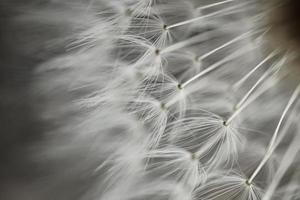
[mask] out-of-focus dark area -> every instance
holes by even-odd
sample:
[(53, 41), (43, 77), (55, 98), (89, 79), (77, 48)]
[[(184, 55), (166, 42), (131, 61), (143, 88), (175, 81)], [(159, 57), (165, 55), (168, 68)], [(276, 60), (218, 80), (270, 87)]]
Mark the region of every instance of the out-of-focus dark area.
[[(42, 128), (35, 113), (35, 109), (33, 103), (33, 99), (31, 95), (30, 86), (33, 76), (33, 71), (35, 67), (41, 60), (36, 57), (30, 52), (26, 53), (25, 49), (28, 44), (26, 40), (30, 33), (26, 33), (26, 28), (15, 22), (15, 18), (19, 13), (19, 6), (22, 7), (18, 2), (8, 1), (10, 2), (2, 1), (0, 3), (0, 84), (0, 151), (0, 199), (4, 200), (23, 199), (37, 199), (29, 188), (34, 177), (38, 177), (39, 169), (30, 158), (30, 146), (41, 136)], [(23, 0), (22, 4), (27, 3)]]
[(23, 12), (28, 12), (27, 8), (40, 6), (44, 2), (23, 0), (18, 1), (8, 0), (1, 0), (0, 5), (0, 133), (0, 200), (17, 200), (68, 199), (73, 197), (63, 195), (69, 189), (60, 187), (56, 194), (50, 195), (47, 188), (55, 188), (49, 185), (47, 177), (51, 173), (50, 166), (48, 169), (37, 163), (31, 155), (37, 143), (42, 140), (45, 130), (47, 126), (39, 119), (36, 103), (40, 101), (35, 95), (38, 91), (32, 92), (32, 84), (35, 79), (34, 71), (39, 64), (55, 54), (55, 49), (50, 50), (43, 42), (47, 42), (51, 37), (55, 37), (58, 29), (50, 24), (38, 24), (22, 21)]
[[(48, 100), (41, 94), (43, 93), (37, 86), (37, 82), (44, 80), (36, 72), (38, 66), (44, 62), (58, 55), (66, 53), (67, 39), (72, 32), (72, 23), (60, 16), (70, 12), (70, 8), (60, 1), (46, 0), (0, 0), (0, 7), (0, 127), (0, 200), (66, 200), (70, 199), (75, 200), (79, 198), (91, 184), (91, 180), (83, 172), (70, 169), (84, 156), (75, 153), (73, 158), (61, 156), (59, 160), (56, 155), (52, 160), (47, 158), (42, 149), (47, 149), (47, 133), (54, 128), (54, 124), (41, 118), (43, 108)], [(60, 14), (52, 14), (53, 10)], [(77, 19), (70, 18), (77, 23)], [(48, 10), (50, 14), (50, 16), (46, 15)]]

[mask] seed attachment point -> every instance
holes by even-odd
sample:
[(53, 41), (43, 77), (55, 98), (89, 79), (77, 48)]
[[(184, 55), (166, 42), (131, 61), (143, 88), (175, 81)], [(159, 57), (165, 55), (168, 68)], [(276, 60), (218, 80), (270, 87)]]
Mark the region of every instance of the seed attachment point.
[(167, 31), (168, 29), (168, 27), (165, 23), (163, 26), (163, 30)]
[(248, 186), (252, 186), (252, 184), (249, 179), (245, 181), (246, 185)]
[(182, 90), (183, 88), (181, 84), (178, 84), (177, 87), (179, 90)]
[(156, 56), (160, 55), (160, 51), (161, 52), (159, 49), (155, 49), (155, 55), (158, 55)]

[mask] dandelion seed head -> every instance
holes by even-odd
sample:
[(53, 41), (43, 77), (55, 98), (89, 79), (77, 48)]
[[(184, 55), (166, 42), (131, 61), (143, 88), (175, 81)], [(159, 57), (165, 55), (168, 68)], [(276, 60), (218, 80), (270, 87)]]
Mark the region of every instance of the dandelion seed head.
[[(83, 177), (94, 176), (91, 185), (81, 199), (135, 200), (141, 199), (194, 200), (259, 200), (279, 195), (268, 185), (277, 185), (279, 193), (290, 199), (299, 197), (297, 186), (299, 186), (298, 175), (282, 180), (282, 173), (290, 174), (296, 170), (299, 158), (295, 156), (294, 162), (283, 166), (280, 162), (287, 150), (299, 151), (291, 138), (299, 132), (300, 128), (296, 126), (299, 115), (299, 87), (298, 79), (285, 83), (293, 73), (291, 61), (298, 56), (286, 42), (278, 46), (269, 39), (275, 36), (268, 18), (268, 9), (280, 5), (262, 1), (214, 0), (185, 0), (124, 0), (98, 0), (87, 3), (79, 1), (76, 7), (69, 2), (64, 3), (79, 12), (72, 14), (66, 13), (62, 16), (64, 24), (71, 26), (72, 31), (66, 31), (67, 51), (41, 64), (35, 74), (40, 77), (35, 84), (46, 101), (43, 105), (42, 112), (43, 119), (56, 122), (57, 126), (50, 133), (51, 142), (42, 151), (49, 161), (70, 156), (70, 171), (78, 172)], [(47, 10), (44, 15), (38, 12), (34, 19), (41, 15), (58, 24), (55, 13)], [(86, 16), (77, 21), (78, 16)]]

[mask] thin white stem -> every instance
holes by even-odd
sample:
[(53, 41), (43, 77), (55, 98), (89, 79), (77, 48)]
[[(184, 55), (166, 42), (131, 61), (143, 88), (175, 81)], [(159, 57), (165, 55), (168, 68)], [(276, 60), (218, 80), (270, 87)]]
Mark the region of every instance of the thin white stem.
[[(228, 126), (235, 118), (236, 117), (251, 103), (254, 101), (248, 101), (248, 102), (244, 104), (235, 110), (229, 118), (225, 121), (224, 120), (224, 125)], [(259, 96), (257, 94), (255, 99)]]
[(235, 107), (236, 108), (242, 107), (241, 106), (244, 102), (245, 104), (245, 102), (257, 87), (271, 74), (272, 74), (273, 71), (277, 69), (273, 67), (272, 67), (268, 69), (259, 79), (250, 89), (243, 98), (239, 101)]
[[(236, 117), (249, 105), (254, 101), (261, 95), (271, 87), (275, 85), (274, 84), (272, 80), (272, 77), (270, 77), (270, 80), (267, 81), (254, 93), (252, 95), (246, 102), (236, 109), (234, 113), (224, 122), (225, 125), (229, 125), (235, 118)], [(284, 76), (280, 77), (283, 78)], [(269, 81), (271, 82), (269, 83), (268, 81)]]
[[(281, 133), (277, 138), (276, 143), (273, 148), (274, 148), (274, 149), (278, 147), (278, 146), (286, 135), (291, 127), (292, 123), (296, 122), (293, 120), (299, 116), (297, 110), (298, 109), (293, 109), (290, 113), (286, 120), (286, 122), (282, 127), (281, 131), (279, 132)], [(299, 101), (297, 101), (297, 103), (293, 106), (298, 107), (299, 105)]]
[(230, 61), (239, 57), (247, 52), (248, 52), (254, 49), (248, 47), (244, 47), (244, 49), (241, 49), (229, 55), (223, 59), (212, 65), (202, 71), (193, 77), (191, 78), (181, 85), (182, 87), (183, 88), (184, 88), (196, 80), (201, 77), (218, 68), (224, 64)]
[(210, 31), (190, 38), (186, 40), (176, 43), (165, 48), (160, 51), (161, 54), (163, 54), (175, 51), (188, 46), (193, 45), (197, 43), (203, 42), (208, 40), (219, 35), (219, 34), (214, 31)]
[(221, 5), (232, 2), (237, 1), (235, 0), (223, 0), (225, 1), (221, 1), (216, 3), (209, 4), (204, 6), (201, 6), (195, 9), (199, 10), (202, 10), (210, 8)]
[[(198, 43), (203, 42), (211, 38), (218, 36), (219, 34), (214, 31), (210, 31), (203, 34), (198, 35), (191, 38), (177, 43), (163, 49), (162, 49), (160, 53), (162, 54), (172, 52), (191, 45)], [(250, 37), (262, 31), (250, 31), (245, 33), (244, 33), (223, 44), (220, 46), (201, 56), (198, 56), (197, 59), (198, 60), (200, 61), (211, 55), (220, 50), (234, 43), (242, 40), (248, 37)]]
[(300, 133), (296, 134), (283, 157), (281, 161), (281, 163), (277, 171), (273, 177), (273, 181), (272, 182), (268, 188), (263, 198), (263, 200), (270, 200), (274, 193), (279, 183), (282, 179), (284, 175), (293, 162), (298, 153), (300, 149), (299, 141), (300, 141)]
[(269, 144), (268, 148), (264, 157), (256, 169), (253, 173), (248, 180), (248, 183), (251, 184), (253, 180), (257, 175), (268, 160), (271, 156), (275, 149), (274, 146), (276, 146), (276, 141), (279, 131), (286, 116), (286, 115), (291, 107), (297, 99), (298, 95), (299, 97), (300, 89), (300, 84), (299, 84), (291, 96), (281, 116), (274, 133)]
[(257, 65), (248, 73), (241, 79), (238, 81), (232, 86), (234, 89), (235, 90), (241, 86), (252, 74), (262, 66), (269, 60), (274, 57), (277, 53), (278, 52), (273, 51), (275, 52), (273, 52), (270, 54), (263, 60)]
[(248, 37), (252, 36), (260, 31), (252, 32), (254, 31), (250, 31), (245, 33), (244, 33), (227, 42), (220, 46), (207, 53), (203, 55), (198, 57), (197, 59), (200, 60), (202, 60), (213, 54), (218, 51), (234, 43), (242, 40)]
[(175, 24), (166, 26), (165, 30), (166, 29), (167, 30), (181, 26), (195, 22), (206, 18), (213, 17), (220, 15), (225, 15), (230, 11), (242, 6), (243, 5), (238, 5), (236, 6), (231, 7), (223, 9), (222, 9), (218, 11), (210, 13), (211, 14), (204, 15), (190, 19), (180, 22), (176, 23)]

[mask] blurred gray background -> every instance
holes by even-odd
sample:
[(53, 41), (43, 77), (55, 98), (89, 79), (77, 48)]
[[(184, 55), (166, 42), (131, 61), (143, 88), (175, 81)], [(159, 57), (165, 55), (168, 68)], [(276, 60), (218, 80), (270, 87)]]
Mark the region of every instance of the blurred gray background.
[(45, 43), (50, 39), (55, 37), (59, 37), (59, 31), (63, 28), (48, 24), (39, 24), (22, 21), (22, 17), (25, 12), (28, 12), (27, 8), (33, 7), (37, 8), (47, 6), (47, 1), (19, 0), (1, 0), (0, 3), (0, 102), (0, 200), (16, 200), (20, 199), (24, 200), (65, 199), (76, 199), (80, 190), (76, 189), (70, 184), (77, 184), (73, 179), (70, 183), (65, 183), (49, 185), (49, 180), (47, 177), (54, 173), (54, 167), (50, 165), (49, 167), (44, 164), (38, 164), (32, 157), (32, 148), (43, 139), (44, 134), (51, 125), (43, 123), (38, 116), (37, 102), (41, 103), (42, 100), (31, 89), (31, 84), (35, 80), (34, 69), (41, 63), (51, 57), (64, 50), (63, 48), (53, 49), (49, 49)]

